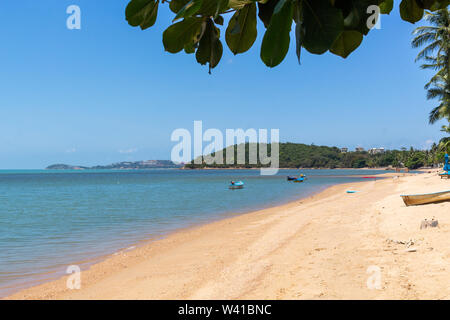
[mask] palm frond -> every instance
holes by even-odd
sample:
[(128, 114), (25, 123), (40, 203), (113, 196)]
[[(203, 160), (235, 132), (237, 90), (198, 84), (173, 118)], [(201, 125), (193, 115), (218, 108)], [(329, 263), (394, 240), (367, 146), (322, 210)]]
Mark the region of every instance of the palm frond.
[(438, 106), (434, 108), (433, 108), (429, 115), (429, 123), (432, 124), (436, 123), (438, 120), (442, 119), (441, 116), (440, 111), (441, 105)]

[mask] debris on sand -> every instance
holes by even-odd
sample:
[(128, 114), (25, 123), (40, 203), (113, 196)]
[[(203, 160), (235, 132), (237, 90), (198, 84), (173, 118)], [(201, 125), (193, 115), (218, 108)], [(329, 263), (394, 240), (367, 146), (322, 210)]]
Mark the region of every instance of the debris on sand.
[(438, 220), (434, 219), (434, 217), (430, 220), (425, 219), (421, 222), (420, 229), (422, 229), (433, 228), (438, 227)]
[[(415, 244), (417, 244), (421, 241), (416, 240), (412, 238), (407, 241), (399, 240), (387, 239), (386, 242), (391, 243), (399, 244), (403, 245), (407, 248), (409, 248), (413, 246)], [(418, 249), (414, 249), (414, 251), (409, 251), (412, 252), (413, 252), (417, 250)]]

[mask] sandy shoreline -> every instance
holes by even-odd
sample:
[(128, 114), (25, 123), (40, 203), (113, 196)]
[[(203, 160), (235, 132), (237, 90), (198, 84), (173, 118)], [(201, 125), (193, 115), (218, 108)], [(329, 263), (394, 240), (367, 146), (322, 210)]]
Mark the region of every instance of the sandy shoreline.
[[(447, 244), (450, 231), (450, 202), (416, 207), (405, 207), (399, 194), (431, 192), (450, 189), (450, 184), (445, 180), (441, 180), (435, 172), (418, 175), (403, 175), (399, 178), (391, 178), (399, 174), (385, 174), (389, 179), (337, 185), (311, 197), (273, 208), (266, 209), (179, 231), (163, 239), (149, 243), (135, 249), (114, 255), (81, 273), (82, 288), (78, 290), (66, 289), (66, 277), (18, 292), (8, 299), (384, 299), (450, 299), (450, 277), (447, 271), (450, 267), (450, 248)], [(373, 265), (380, 269), (381, 289), (369, 289), (366, 283), (371, 274), (366, 271)], [(439, 228), (420, 230), (420, 221), (433, 217), (439, 219)], [(409, 249), (402, 243), (411, 239), (415, 242)], [(357, 194), (345, 194), (348, 189), (359, 190)]]

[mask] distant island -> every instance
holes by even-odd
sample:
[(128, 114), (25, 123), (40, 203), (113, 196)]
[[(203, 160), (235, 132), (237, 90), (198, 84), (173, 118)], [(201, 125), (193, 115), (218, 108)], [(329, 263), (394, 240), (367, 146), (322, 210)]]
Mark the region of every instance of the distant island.
[(82, 166), (78, 166), (63, 164), (54, 164), (47, 167), (46, 170), (90, 170), (113, 169), (143, 169), (166, 168), (179, 168), (183, 166), (182, 164), (177, 164), (169, 160), (148, 160), (144, 161), (129, 162), (129, 161), (110, 164), (110, 165), (101, 166), (101, 165), (90, 167)]

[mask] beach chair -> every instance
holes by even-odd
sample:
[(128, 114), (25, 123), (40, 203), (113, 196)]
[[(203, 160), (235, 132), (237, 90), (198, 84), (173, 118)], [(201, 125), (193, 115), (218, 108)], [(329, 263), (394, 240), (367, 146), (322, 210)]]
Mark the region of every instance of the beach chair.
[(450, 175), (450, 174), (447, 170), (447, 172), (440, 173), (439, 175), (441, 178), (441, 179), (445, 178), (449, 179)]

